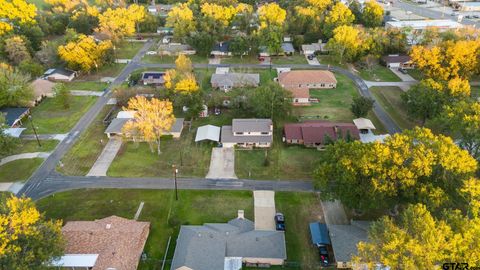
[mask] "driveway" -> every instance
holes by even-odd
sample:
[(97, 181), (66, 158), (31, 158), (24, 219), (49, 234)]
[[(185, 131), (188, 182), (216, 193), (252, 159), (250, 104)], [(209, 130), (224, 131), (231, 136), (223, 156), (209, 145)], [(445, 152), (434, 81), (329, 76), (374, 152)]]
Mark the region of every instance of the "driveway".
[(274, 199), (275, 191), (259, 190), (254, 191), (254, 222), (256, 230), (276, 230), (274, 218), (276, 213), (275, 202), (275, 197)]
[(308, 59), (308, 58), (305, 54), (305, 58), (310, 66), (311, 65), (319, 66), (320, 64), (317, 57), (314, 57), (312, 60)]
[(208, 64), (213, 65), (217, 65), (221, 63), (221, 58), (215, 57), (213, 58), (209, 58), (208, 60)]
[(401, 72), (396, 68), (390, 68), (391, 71), (396, 75), (403, 81), (416, 81), (415, 79), (408, 74), (405, 74)]
[(206, 177), (208, 179), (237, 179), (234, 170), (234, 164), (235, 152), (234, 148), (213, 148), (211, 158), (210, 164), (209, 171)]
[(113, 161), (117, 154), (122, 144), (122, 138), (111, 138), (105, 146), (102, 152), (90, 170), (87, 176), (106, 176), (109, 167)]
[(336, 201), (322, 201), (321, 203), (324, 214), (325, 219), (325, 223), (328, 225), (346, 225), (350, 224), (350, 223), (346, 215), (344, 208), (342, 204), (339, 200), (334, 200)]

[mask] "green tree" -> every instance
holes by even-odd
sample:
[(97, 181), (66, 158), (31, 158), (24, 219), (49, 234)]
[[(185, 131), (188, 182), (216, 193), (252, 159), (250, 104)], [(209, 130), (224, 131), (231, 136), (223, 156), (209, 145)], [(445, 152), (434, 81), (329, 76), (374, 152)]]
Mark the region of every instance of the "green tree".
[(65, 109), (67, 109), (70, 107), (71, 103), (71, 95), (70, 91), (66, 86), (66, 85), (62, 83), (58, 83), (60, 84), (55, 85), (54, 89), (56, 102)]
[(382, 6), (375, 1), (374, 0), (370, 0), (365, 2), (362, 14), (362, 18), (363, 24), (367, 27), (380, 27), (383, 21), (383, 14), (384, 12)]
[(234, 55), (238, 56), (243, 57), (244, 54), (248, 54), (249, 52), (249, 43), (247, 37), (237, 36), (231, 41), (229, 48), (229, 49), (232, 53)]
[(12, 150), (16, 148), (20, 142), (20, 140), (18, 139), (5, 134), (5, 128), (6, 128), (4, 115), (0, 114), (0, 156), (5, 156), (11, 154)]
[(74, 17), (70, 22), (69, 27), (73, 28), (77, 33), (85, 34), (86, 35), (90, 35), (92, 34), (94, 29), (98, 27), (99, 21), (98, 17), (90, 15), (90, 14), (82, 12)]
[(0, 251), (0, 269), (32, 270), (41, 269), (45, 269), (45, 265), (63, 254), (64, 242), (61, 231), (62, 221), (46, 220), (44, 216), (35, 208), (34, 202), (29, 199), (12, 196), (8, 198), (5, 194), (1, 199), (0, 206), (0, 240), (1, 244)]
[(9, 68), (1, 67), (0, 65), (0, 107), (9, 106), (27, 106), (33, 97), (33, 90), (30, 84), (30, 76), (21, 72)]
[(435, 89), (430, 85), (424, 81), (416, 85), (412, 86), (409, 90), (402, 94), (401, 98), (406, 107), (409, 116), (414, 119), (420, 120), (423, 126), (427, 120), (438, 116), (446, 102), (445, 96), (440, 92)]
[(29, 52), (25, 41), (22, 37), (18, 36), (13, 36), (5, 40), (5, 45), (4, 49), (10, 61), (16, 65), (25, 60), (29, 60), (31, 57)]
[(31, 60), (24, 60), (19, 64), (18, 69), (22, 72), (26, 74), (29, 74), (34, 78), (41, 76), (43, 74), (44, 70), (43, 66)]
[(361, 96), (353, 97), (353, 101), (350, 109), (354, 116), (358, 118), (366, 117), (368, 114), (372, 109), (374, 104), (374, 100), (370, 98)]
[(255, 117), (262, 118), (270, 118), (275, 121), (282, 119), (290, 115), (292, 107), (291, 101), (292, 99), (290, 92), (286, 91), (286, 90), (276, 83), (271, 82), (265, 85), (255, 88), (251, 93), (249, 100), (249, 106), (251, 107)]
[(187, 39), (187, 43), (193, 47), (197, 52), (198, 55), (204, 56), (208, 56), (216, 42), (215, 38), (208, 33), (204, 32), (200, 32), (195, 34), (194, 34)]

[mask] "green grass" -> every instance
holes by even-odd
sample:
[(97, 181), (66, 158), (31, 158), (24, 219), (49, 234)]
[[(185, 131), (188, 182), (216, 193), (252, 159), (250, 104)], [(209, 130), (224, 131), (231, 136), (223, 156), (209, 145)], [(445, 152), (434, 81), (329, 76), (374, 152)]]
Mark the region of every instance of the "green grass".
[(306, 64), (308, 63), (304, 55), (299, 54), (295, 54), (291, 56), (284, 56), (272, 57), (272, 64), (284, 65), (293, 64)]
[[(58, 143), (58, 141), (54, 140), (44, 140), (40, 141), (41, 146), (38, 146), (38, 142), (35, 140), (21, 140), (19, 144), (7, 155), (4, 156), (6, 156), (24, 153), (41, 152), (48, 152), (53, 151)], [(2, 157), (0, 154), (0, 158)]]
[(359, 74), (362, 79), (370, 81), (376, 81), (397, 82), (402, 80), (388, 68), (377, 64), (370, 69), (364, 68), (358, 68)]
[(371, 87), (370, 90), (380, 104), (392, 118), (400, 128), (405, 129), (410, 129), (416, 126), (416, 123), (410, 120), (406, 112), (406, 109), (401, 99), (401, 95), (403, 92), (400, 88), (396, 87)]
[(116, 47), (115, 54), (117, 59), (130, 59), (134, 57), (140, 49), (144, 46), (144, 42), (132, 42), (124, 41), (117, 45)]
[(103, 124), (103, 120), (112, 107), (113, 106), (109, 105), (104, 107), (102, 111), (97, 116), (93, 122), (84, 133), (82, 133), (80, 137), (70, 150), (66, 153), (62, 159), (62, 166), (57, 167), (57, 170), (62, 173), (68, 175), (86, 175), (97, 159), (107, 142), (107, 138), (104, 132), (107, 127)]
[(0, 167), (0, 182), (8, 182), (23, 181), (27, 180), (33, 173), (42, 163), (44, 159), (38, 158), (28, 159), (16, 160), (5, 164)]
[(224, 64), (259, 64), (260, 62), (256, 56), (252, 56), (248, 55), (250, 56), (242, 56), (244, 57), (236, 56), (226, 57), (221, 59), (221, 63)]
[(408, 68), (407, 73), (416, 80), (420, 80), (419, 81), (423, 79), (424, 77), (423, 73), (418, 69), (409, 69)]
[[(150, 55), (146, 55), (142, 58), (142, 62), (147, 63), (155, 63), (170, 64), (174, 64), (177, 57), (175, 56), (168, 56)], [(195, 55), (189, 55), (187, 56), (191, 59), (192, 63), (200, 63), (198, 64), (204, 63), (208, 63), (208, 61), (207, 57), (203, 56)]]
[(177, 139), (168, 139), (161, 142), (161, 155), (156, 154), (156, 146), (154, 146), (154, 152), (152, 153), (147, 143), (137, 143), (129, 142), (123, 144), (121, 149), (112, 163), (107, 173), (109, 176), (122, 177), (172, 177), (172, 165), (176, 165), (179, 170), (179, 177), (205, 177), (208, 171), (210, 161), (212, 144), (204, 143), (195, 144), (194, 139), (196, 129), (192, 129), (188, 132), (188, 128), (184, 128), (181, 138)]
[(47, 7), (47, 3), (43, 0), (28, 0), (25, 2), (33, 4), (39, 9), (43, 9), (46, 5)]
[(122, 64), (117, 63), (113, 64), (110, 64), (102, 67), (98, 69), (98, 71), (94, 70), (89, 74), (84, 74), (80, 76), (77, 78), (78, 80), (91, 81), (99, 81), (101, 78), (106, 77), (117, 77), (121, 72), (126, 65), (127, 64)]
[[(179, 228), (181, 224), (199, 225), (206, 223), (223, 223), (236, 217), (236, 213), (239, 208), (245, 210), (246, 217), (253, 220), (253, 197), (250, 191), (195, 191), (179, 190), (179, 202), (174, 202), (173, 191), (145, 190), (105, 190), (84, 190), (70, 191), (56, 194), (38, 201), (37, 206), (48, 218), (61, 219), (65, 222), (75, 220), (92, 220), (114, 215), (132, 219), (141, 201), (146, 202), (138, 220), (152, 222), (145, 250), (149, 259), (147, 263), (141, 263), (140, 269), (158, 269), (164, 254), (168, 239), (171, 235), (172, 239), (167, 259), (172, 259)], [(297, 262), (309, 269), (318, 263), (318, 255), (315, 249), (310, 245), (308, 223), (314, 221), (321, 220), (323, 216), (318, 195), (311, 193), (276, 192), (276, 208), (286, 216), (286, 227), (287, 261), (292, 262)]]
[[(70, 106), (68, 109), (64, 109), (62, 105), (57, 103), (56, 98), (46, 98), (41, 104), (36, 107), (32, 108), (32, 118), (38, 134), (48, 134), (67, 133), (88, 110), (96, 101), (96, 97), (86, 96), (72, 96)], [(32, 134), (33, 132), (30, 121), (26, 120), (23, 126), (28, 129), (23, 133), (28, 134)]]
[(321, 64), (322, 64), (341, 67), (346, 69), (347, 67), (345, 61), (341, 63), (332, 56), (330, 55), (318, 55), (317, 58)]
[(74, 81), (65, 84), (69, 90), (76, 90), (95, 91), (103, 91), (107, 86), (108, 88), (108, 83), (106, 83), (95, 81)]

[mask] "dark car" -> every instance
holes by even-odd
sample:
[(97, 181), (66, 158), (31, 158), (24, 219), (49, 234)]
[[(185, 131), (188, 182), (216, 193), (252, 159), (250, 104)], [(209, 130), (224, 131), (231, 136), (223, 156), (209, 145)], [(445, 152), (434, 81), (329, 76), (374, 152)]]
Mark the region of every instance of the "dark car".
[(306, 57), (310, 60), (313, 60), (314, 59), (314, 55), (309, 55)]
[(480, 18), (480, 16), (475, 14), (476, 15), (471, 16), (476, 19)]
[(277, 213), (274, 218), (275, 219), (276, 229), (278, 231), (285, 231), (285, 219), (283, 214), (281, 213)]
[(329, 258), (328, 251), (326, 246), (320, 246), (318, 247), (321, 261), (321, 264), (324, 266), (328, 266), (329, 264)]
[(404, 74), (408, 74), (407, 70), (403, 69), (404, 68), (399, 68), (399, 71)]

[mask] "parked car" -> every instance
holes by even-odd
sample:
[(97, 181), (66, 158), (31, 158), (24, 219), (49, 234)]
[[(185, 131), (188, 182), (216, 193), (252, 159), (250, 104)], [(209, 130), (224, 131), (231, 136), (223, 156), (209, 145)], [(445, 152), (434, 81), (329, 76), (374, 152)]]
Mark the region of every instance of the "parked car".
[(258, 57), (258, 60), (261, 62), (265, 61), (265, 58), (263, 57)]
[(480, 18), (480, 16), (475, 14), (474, 16), (473, 14), (473, 18), (477, 19)]
[(313, 60), (314, 59), (314, 55), (309, 55), (307, 56), (308, 60)]
[(283, 214), (281, 213), (276, 213), (275, 218), (274, 216), (276, 226), (276, 230), (279, 231), (285, 231), (285, 219)]
[(137, 36), (137, 40), (143, 40), (143, 37), (139, 35)]
[(404, 74), (408, 74), (407, 70), (406, 70), (402, 68), (397, 69), (402, 73)]
[(326, 246), (319, 246), (318, 248), (321, 260), (321, 264), (324, 266), (328, 266), (329, 264), (329, 256), (328, 251)]

